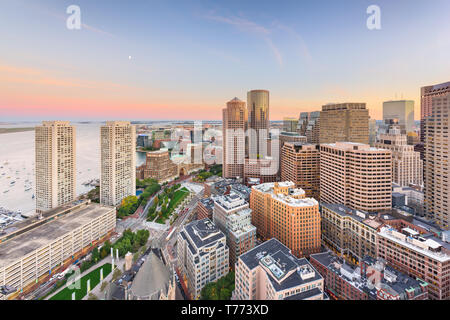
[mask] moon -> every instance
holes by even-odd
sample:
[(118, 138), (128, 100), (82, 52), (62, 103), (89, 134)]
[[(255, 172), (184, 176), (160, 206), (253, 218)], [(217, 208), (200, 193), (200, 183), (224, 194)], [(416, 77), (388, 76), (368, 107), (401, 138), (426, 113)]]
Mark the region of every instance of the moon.
[(127, 58), (130, 60), (133, 58), (130, 56)]

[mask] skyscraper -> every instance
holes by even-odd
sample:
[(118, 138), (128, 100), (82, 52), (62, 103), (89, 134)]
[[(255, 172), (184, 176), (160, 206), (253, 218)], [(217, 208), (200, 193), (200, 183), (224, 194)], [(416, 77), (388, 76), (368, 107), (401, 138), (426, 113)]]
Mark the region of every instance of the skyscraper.
[(407, 144), (407, 137), (405, 134), (401, 134), (399, 126), (394, 125), (390, 129), (388, 134), (380, 134), (380, 141), (375, 144), (377, 148), (387, 149), (392, 151), (393, 167), (393, 182), (401, 186), (408, 186), (411, 184), (422, 185), (423, 181), (422, 173), (423, 171), (423, 164), (420, 158), (420, 153), (415, 151), (413, 146)]
[(70, 125), (68, 121), (44, 121), (42, 125), (35, 128), (35, 141), (36, 207), (36, 212), (41, 213), (48, 210), (62, 205), (75, 199), (76, 195), (76, 155), (75, 127)]
[(347, 142), (351, 142), (367, 144), (369, 143), (369, 112), (366, 108), (366, 103), (343, 103), (341, 104), (328, 104), (323, 106), (320, 115), (320, 144), (326, 143)]
[(389, 101), (383, 102), (383, 121), (393, 119), (397, 119), (399, 125), (401, 129), (401, 133), (406, 134), (410, 132), (414, 132), (414, 101), (410, 100), (399, 100), (395, 101)]
[(300, 115), (297, 127), (297, 131), (300, 135), (308, 137), (306, 138), (308, 143), (318, 144), (320, 140), (320, 116), (321, 112), (319, 111), (309, 112), (304, 112), (300, 113)]
[(228, 178), (234, 178), (238, 177), (242, 178), (244, 174), (245, 144), (245, 138), (247, 122), (247, 110), (245, 106), (245, 102), (235, 98), (228, 102), (227, 103), (227, 107), (223, 111), (223, 122), (222, 126), (223, 134), (223, 151), (222, 155), (223, 159), (223, 177)]
[(283, 145), (281, 159), (281, 181), (291, 181), (295, 183), (296, 187), (304, 190), (306, 194), (306, 197), (311, 197), (319, 201), (320, 193), (320, 150), (319, 145), (294, 142), (288, 142)]
[(391, 209), (392, 183), (392, 156), (391, 151), (383, 149), (372, 148), (366, 144), (346, 142), (338, 142), (334, 144), (324, 144), (320, 146), (320, 198), (321, 202), (331, 204), (342, 204), (353, 209), (369, 212), (374, 212)]
[(283, 130), (286, 132), (296, 132), (297, 129), (298, 119), (289, 117), (285, 117), (283, 120)]
[(101, 150), (101, 168), (100, 191), (100, 200), (102, 204), (115, 206), (121, 203), (122, 200), (128, 196), (136, 194), (136, 128), (127, 121), (110, 121), (100, 128)]
[(269, 91), (265, 90), (253, 90), (248, 92), (247, 97), (248, 119), (248, 128), (249, 132), (248, 141), (248, 153), (249, 157), (254, 159), (268, 155), (267, 150), (267, 140), (269, 137)]
[(445, 229), (449, 229), (450, 221), (450, 172), (450, 166), (449, 161), (450, 151), (449, 147), (450, 143), (449, 127), (450, 109), (450, 82), (422, 88), (422, 114), (424, 141), (425, 148), (424, 153), (424, 200), (425, 210), (430, 218), (434, 218), (439, 226)]

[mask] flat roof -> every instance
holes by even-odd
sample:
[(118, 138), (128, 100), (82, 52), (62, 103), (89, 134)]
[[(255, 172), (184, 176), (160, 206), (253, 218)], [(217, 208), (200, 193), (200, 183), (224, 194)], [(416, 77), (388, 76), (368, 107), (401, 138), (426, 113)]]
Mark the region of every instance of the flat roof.
[(88, 223), (97, 217), (115, 209), (112, 207), (91, 203), (63, 216), (47, 222), (32, 229), (0, 244), (0, 266), (8, 266), (18, 260), (37, 249), (42, 247), (62, 236)]

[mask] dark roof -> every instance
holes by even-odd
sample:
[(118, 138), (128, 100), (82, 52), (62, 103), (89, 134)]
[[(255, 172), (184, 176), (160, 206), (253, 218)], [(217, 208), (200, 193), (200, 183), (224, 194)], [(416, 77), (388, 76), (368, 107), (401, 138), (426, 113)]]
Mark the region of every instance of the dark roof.
[[(225, 237), (225, 236), (213, 223), (210, 219), (206, 218), (207, 219), (197, 220), (192, 222), (186, 225), (181, 233), (182, 233), (183, 238), (187, 239), (183, 232), (186, 232), (193, 241), (196, 248), (200, 248), (214, 243), (219, 240)], [(192, 253), (196, 252), (195, 248), (192, 247), (188, 241), (189, 247)]]
[[(238, 257), (250, 270), (260, 265), (264, 266), (272, 272), (267, 272), (274, 289), (278, 291), (283, 290), (307, 283), (322, 279), (322, 277), (305, 258), (299, 259), (293, 255), (289, 249), (274, 237), (251, 250)], [(302, 270), (308, 273), (315, 273), (309, 278), (303, 278), (301, 274)]]
[(313, 289), (295, 294), (284, 298), (284, 300), (304, 300), (320, 295), (324, 294), (319, 288), (315, 287)]

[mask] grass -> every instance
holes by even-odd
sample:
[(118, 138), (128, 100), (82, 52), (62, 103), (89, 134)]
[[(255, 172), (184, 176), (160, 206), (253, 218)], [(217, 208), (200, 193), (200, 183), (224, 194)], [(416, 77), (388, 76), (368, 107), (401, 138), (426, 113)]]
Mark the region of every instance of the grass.
[(70, 289), (67, 287), (62, 290), (48, 300), (72, 300), (72, 293), (75, 292), (75, 300), (81, 300), (86, 296), (87, 292), (87, 280), (90, 279), (90, 284), (91, 290), (99, 284), (100, 280), (100, 269), (104, 268), (103, 269), (103, 277), (105, 278), (111, 273), (112, 265), (109, 263), (107, 263), (102, 266), (97, 268), (81, 278), (81, 284), (80, 289)]
[(179, 203), (181, 203), (189, 194), (189, 192), (187, 188), (183, 187), (184, 188), (180, 189), (174, 193), (174, 195), (169, 204), (168, 211), (156, 220), (157, 223), (164, 224), (165, 222), (170, 216)]

